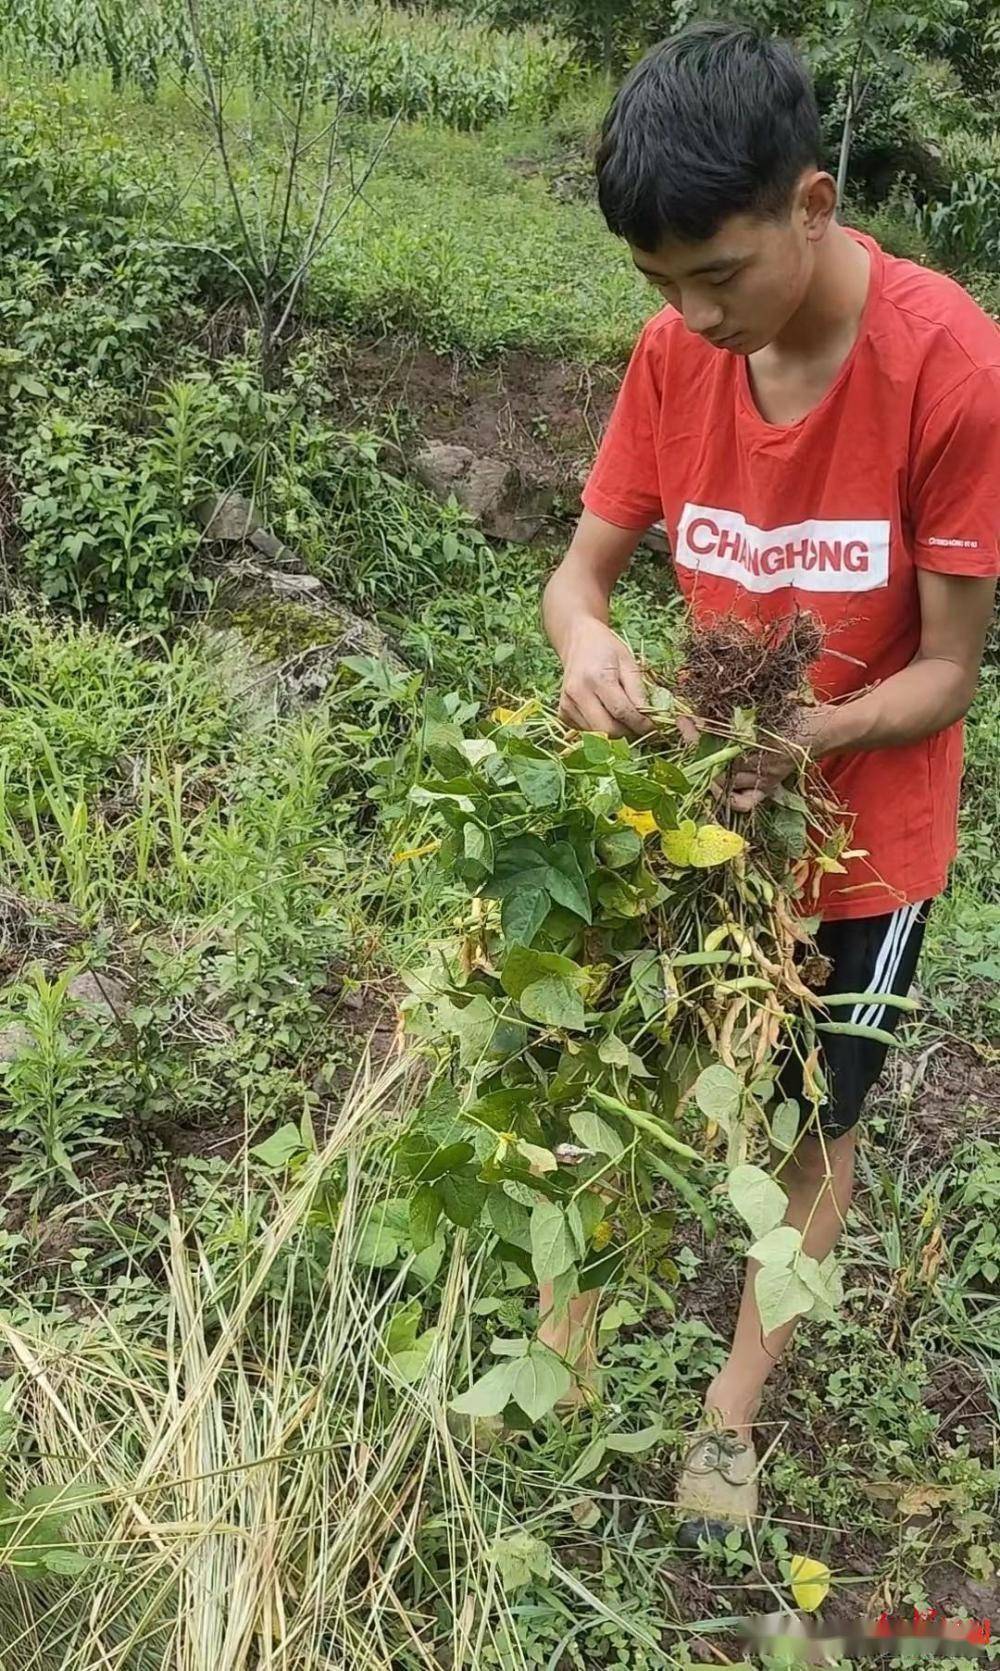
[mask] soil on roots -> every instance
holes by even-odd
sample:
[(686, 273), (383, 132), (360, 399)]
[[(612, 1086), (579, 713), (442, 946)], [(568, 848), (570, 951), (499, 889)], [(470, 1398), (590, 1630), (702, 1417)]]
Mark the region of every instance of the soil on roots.
[(788, 738), (794, 735), (796, 711), (807, 690), (809, 669), (823, 649), (823, 629), (815, 617), (801, 610), (792, 617), (757, 627), (732, 617), (722, 617), (707, 625), (689, 626), (675, 688), (699, 720), (711, 728), (731, 726), (738, 711), (753, 709), (759, 730)]

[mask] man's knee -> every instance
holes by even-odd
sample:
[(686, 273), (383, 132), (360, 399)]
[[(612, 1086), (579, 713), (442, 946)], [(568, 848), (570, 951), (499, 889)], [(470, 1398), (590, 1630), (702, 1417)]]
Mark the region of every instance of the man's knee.
[(775, 1158), (779, 1181), (804, 1183), (819, 1187), (828, 1175), (836, 1179), (844, 1174), (852, 1165), (856, 1142), (856, 1128), (839, 1136), (822, 1138), (813, 1132), (803, 1134), (790, 1155)]

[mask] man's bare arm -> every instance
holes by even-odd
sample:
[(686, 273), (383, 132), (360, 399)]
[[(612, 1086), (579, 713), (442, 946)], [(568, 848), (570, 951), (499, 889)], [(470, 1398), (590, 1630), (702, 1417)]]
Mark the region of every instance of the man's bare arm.
[(610, 592), (629, 564), (642, 530), (623, 529), (584, 509), (566, 556), (547, 584), (543, 601), (543, 619), (547, 633), (563, 665), (564, 675), (559, 712), (564, 721), (580, 729), (603, 732), (612, 736), (641, 735), (651, 729), (643, 709), (647, 698), (639, 669), (629, 650), (608, 625)]
[[(847, 702), (801, 710), (803, 729), (802, 743), (812, 759), (843, 751), (862, 752), (903, 745), (937, 733), (964, 716), (974, 696), (986, 638), (995, 603), (996, 581), (989, 578), (956, 576), (921, 570), (918, 575), (921, 616), (920, 650), (909, 665), (867, 693)], [(737, 764), (731, 778), (730, 804), (737, 810), (749, 810), (776, 788), (794, 767), (794, 754), (770, 749)]]

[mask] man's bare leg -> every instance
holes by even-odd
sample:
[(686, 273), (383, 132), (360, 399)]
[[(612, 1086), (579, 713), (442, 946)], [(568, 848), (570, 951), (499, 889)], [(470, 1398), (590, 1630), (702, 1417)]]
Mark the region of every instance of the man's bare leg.
[[(832, 1250), (841, 1233), (852, 1194), (856, 1145), (854, 1129), (842, 1136), (822, 1141), (811, 1133), (801, 1138), (791, 1158), (786, 1160), (777, 1176), (789, 1199), (784, 1222), (804, 1231), (803, 1249), (820, 1262)], [(728, 1358), (706, 1392), (705, 1406), (720, 1411), (729, 1427), (750, 1430), (757, 1413), (765, 1383), (793, 1333), (797, 1318), (762, 1338), (762, 1326), (754, 1290), (757, 1261), (748, 1260), (739, 1314)]]
[(537, 1336), (541, 1343), (550, 1347), (574, 1369), (576, 1380), (574, 1386), (560, 1402), (560, 1408), (567, 1409), (586, 1402), (587, 1392), (596, 1390), (597, 1365), (596, 1325), (601, 1290), (589, 1290), (570, 1301), (568, 1306), (557, 1312), (552, 1305), (552, 1284), (542, 1283), (539, 1289), (539, 1324)]

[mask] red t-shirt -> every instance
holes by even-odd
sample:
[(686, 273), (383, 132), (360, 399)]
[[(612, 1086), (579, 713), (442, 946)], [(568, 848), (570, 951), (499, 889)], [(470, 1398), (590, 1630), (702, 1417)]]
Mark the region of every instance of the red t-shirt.
[[(971, 577), (1000, 574), (1000, 332), (960, 286), (946, 277), (886, 254), (870, 237), (854, 233), (870, 254), (869, 290), (856, 343), (825, 396), (802, 420), (785, 426), (765, 422), (753, 401), (746, 359), (715, 349), (687, 329), (670, 306), (653, 315), (640, 336), (582, 498), (586, 507), (614, 525), (642, 529), (663, 518), (679, 583), (697, 619), (729, 613), (764, 622), (807, 607), (827, 626), (826, 648), (810, 675), (819, 698), (829, 701), (883, 680), (909, 664), (920, 644), (918, 568)], [(848, 874), (825, 876), (819, 907), (825, 919), (873, 916), (942, 891), (956, 847), (963, 732), (960, 723), (917, 743), (866, 753), (842, 753), (823, 760), (823, 776), (855, 818), (851, 844), (869, 855), (848, 865)]]

